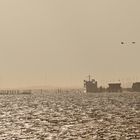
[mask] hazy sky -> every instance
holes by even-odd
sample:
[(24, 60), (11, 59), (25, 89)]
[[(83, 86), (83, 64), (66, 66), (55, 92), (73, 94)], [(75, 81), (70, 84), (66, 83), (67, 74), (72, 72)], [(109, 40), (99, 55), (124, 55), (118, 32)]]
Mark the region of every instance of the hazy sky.
[[(99, 81), (99, 85), (111, 81), (115, 81), (120, 80), (124, 81), (129, 80), (131, 81), (140, 79), (140, 40), (140, 0), (1, 0), (0, 3), (0, 88), (11, 87), (21, 87), (41, 85), (64, 86), (83, 86), (83, 81), (89, 73), (90, 74)], [(122, 41), (128, 42), (128, 44), (123, 46), (119, 43)], [(135, 45), (129, 44), (133, 41), (137, 41)]]

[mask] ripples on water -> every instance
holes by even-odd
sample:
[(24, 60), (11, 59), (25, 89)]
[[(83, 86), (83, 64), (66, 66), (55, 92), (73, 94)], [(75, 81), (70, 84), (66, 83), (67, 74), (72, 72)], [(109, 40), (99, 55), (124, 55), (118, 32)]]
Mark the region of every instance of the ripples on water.
[(91, 94), (81, 93), (47, 93), (45, 94), (17, 95), (0, 95), (0, 140), (63, 140), (78, 140), (98, 140), (102, 139), (109, 140), (120, 140), (131, 139), (140, 140), (140, 93), (95, 93)]

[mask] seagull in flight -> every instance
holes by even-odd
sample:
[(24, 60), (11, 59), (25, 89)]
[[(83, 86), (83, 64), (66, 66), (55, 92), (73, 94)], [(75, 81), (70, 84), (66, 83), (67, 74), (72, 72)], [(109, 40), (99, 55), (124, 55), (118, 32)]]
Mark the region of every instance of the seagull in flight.
[(125, 42), (127, 43), (124, 42), (121, 42), (122, 45), (129, 44), (136, 44), (136, 42), (132, 41), (134, 42), (129, 43)]
[(124, 44), (124, 42), (121, 42), (121, 44)]

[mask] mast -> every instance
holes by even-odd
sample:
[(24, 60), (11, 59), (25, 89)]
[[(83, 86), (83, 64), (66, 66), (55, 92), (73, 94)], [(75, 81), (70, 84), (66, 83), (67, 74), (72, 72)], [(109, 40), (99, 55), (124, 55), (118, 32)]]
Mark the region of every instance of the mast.
[(89, 81), (91, 81), (91, 75), (88, 75)]

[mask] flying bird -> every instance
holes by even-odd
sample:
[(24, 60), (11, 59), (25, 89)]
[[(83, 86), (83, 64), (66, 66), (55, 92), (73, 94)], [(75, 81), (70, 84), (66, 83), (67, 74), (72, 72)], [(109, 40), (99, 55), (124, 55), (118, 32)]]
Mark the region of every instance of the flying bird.
[(129, 43), (131, 42), (128, 42), (124, 43), (126, 42), (121, 42), (122, 45), (128, 44), (126, 45), (135, 44), (137, 43), (133, 41), (134, 42)]
[(137, 42), (132, 42), (132, 44), (135, 44)]

